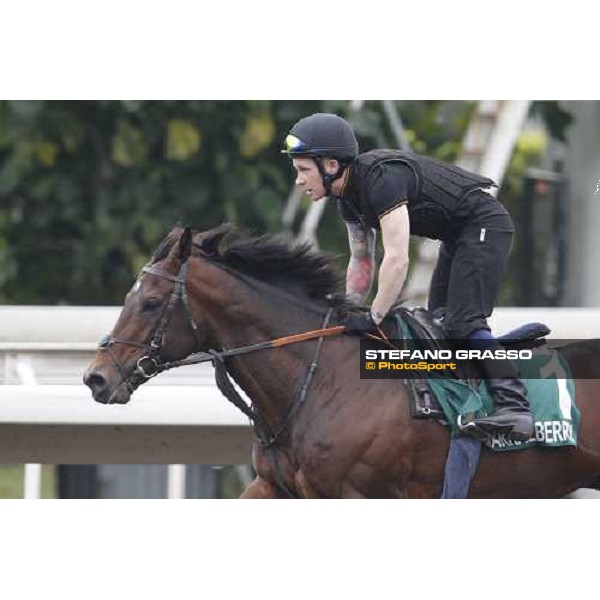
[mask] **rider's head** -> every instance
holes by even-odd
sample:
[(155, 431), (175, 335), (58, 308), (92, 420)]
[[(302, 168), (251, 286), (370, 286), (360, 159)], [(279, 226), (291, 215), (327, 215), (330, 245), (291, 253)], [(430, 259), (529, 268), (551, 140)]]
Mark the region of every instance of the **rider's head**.
[(311, 199), (316, 200), (322, 197), (332, 195), (332, 183), (342, 176), (346, 168), (358, 154), (358, 143), (350, 123), (337, 115), (329, 113), (316, 113), (300, 120), (293, 126), (286, 138), (282, 153), (286, 153), (292, 160), (298, 175), (296, 183), (304, 189)]

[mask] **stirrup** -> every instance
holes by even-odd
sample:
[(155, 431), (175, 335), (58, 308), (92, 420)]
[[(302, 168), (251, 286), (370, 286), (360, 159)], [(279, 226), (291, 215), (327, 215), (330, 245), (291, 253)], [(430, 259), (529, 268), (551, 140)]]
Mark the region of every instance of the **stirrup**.
[(475, 423), (473, 417), (465, 423), (463, 423), (462, 415), (460, 413), (457, 418), (457, 425), (460, 430), (463, 434), (473, 438), (481, 442), (485, 442), (491, 438), (491, 435), (489, 433), (482, 429)]

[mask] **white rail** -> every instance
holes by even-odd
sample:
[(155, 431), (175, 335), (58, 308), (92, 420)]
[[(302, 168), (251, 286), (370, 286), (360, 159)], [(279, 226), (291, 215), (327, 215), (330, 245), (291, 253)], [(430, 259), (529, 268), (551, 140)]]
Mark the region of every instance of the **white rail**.
[[(11, 352), (41, 351), (56, 352), (60, 351), (93, 352), (100, 337), (111, 330), (120, 312), (120, 307), (92, 307), (0, 306), (0, 352)], [(597, 333), (600, 337), (600, 309), (590, 308), (505, 307), (495, 309), (492, 320), (501, 329), (530, 320), (546, 320), (559, 337), (588, 337), (589, 328), (594, 322), (598, 322)], [(572, 331), (574, 325), (577, 331)]]
[(213, 464), (228, 463), (241, 465), (249, 461), (251, 438), (247, 421), (226, 402), (214, 387), (211, 366), (181, 369), (152, 381), (139, 391), (130, 405), (105, 407), (94, 403), (89, 392), (81, 383), (81, 377), (92, 356), (99, 338), (111, 329), (120, 311), (120, 307), (0, 307), (0, 384), (0, 427), (2, 438), (0, 450), (4, 463), (24, 463), (24, 497), (34, 499), (41, 495), (41, 463), (181, 463), (169, 465), (167, 477), (167, 498), (185, 498), (186, 462)]
[[(138, 390), (129, 404), (105, 406), (93, 402), (89, 390), (80, 383), (83, 371), (101, 334), (110, 330), (119, 312), (119, 308), (43, 307), (0, 307), (0, 364), (4, 360), (4, 385), (0, 385), (0, 455), (5, 463), (89, 464), (116, 463), (179, 464), (191, 463), (212, 464), (244, 464), (250, 461), (251, 434), (247, 419), (225, 400), (214, 385), (210, 366), (184, 368), (160, 376)], [(494, 333), (501, 334), (528, 321), (543, 321), (553, 329), (551, 338), (562, 339), (600, 337), (600, 310), (585, 308), (499, 308), (491, 320)], [(29, 372), (39, 384), (21, 384), (13, 363), (26, 355)], [(181, 493), (174, 481), (173, 496)], [(59, 364), (60, 377), (54, 373)]]

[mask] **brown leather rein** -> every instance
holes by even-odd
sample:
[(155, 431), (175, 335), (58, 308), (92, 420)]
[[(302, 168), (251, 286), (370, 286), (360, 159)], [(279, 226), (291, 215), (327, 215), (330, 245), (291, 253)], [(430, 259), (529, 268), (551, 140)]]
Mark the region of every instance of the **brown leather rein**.
[(247, 354), (252, 352), (274, 348), (280, 348), (292, 344), (330, 336), (339, 335), (345, 331), (345, 325), (338, 325), (277, 338), (275, 339), (233, 349), (226, 349), (219, 352), (213, 351), (195, 353), (181, 360), (161, 363), (158, 367), (156, 374), (173, 368), (212, 361), (217, 357), (221, 359)]

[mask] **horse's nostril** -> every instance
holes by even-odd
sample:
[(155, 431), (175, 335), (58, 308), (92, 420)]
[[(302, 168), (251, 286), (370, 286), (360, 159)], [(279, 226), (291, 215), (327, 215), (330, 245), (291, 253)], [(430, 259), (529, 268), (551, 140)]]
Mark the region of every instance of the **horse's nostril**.
[(102, 374), (95, 372), (88, 373), (84, 374), (84, 382), (92, 391), (94, 393), (100, 392), (106, 388), (107, 384), (106, 380)]

